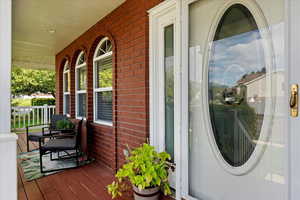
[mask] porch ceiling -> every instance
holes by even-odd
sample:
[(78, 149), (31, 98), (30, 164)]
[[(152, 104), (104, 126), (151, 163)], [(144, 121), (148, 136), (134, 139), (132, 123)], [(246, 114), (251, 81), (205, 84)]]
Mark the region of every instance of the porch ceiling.
[(14, 0), (13, 3), (13, 67), (41, 68), (54, 69), (55, 63), (55, 55), (83, 33), (89, 28), (125, 1), (126, 0), (48, 0), (44, 1), (38, 0)]

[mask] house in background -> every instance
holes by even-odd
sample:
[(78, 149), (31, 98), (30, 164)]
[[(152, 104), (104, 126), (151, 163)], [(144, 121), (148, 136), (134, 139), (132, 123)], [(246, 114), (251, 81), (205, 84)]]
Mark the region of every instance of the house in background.
[[(70, 118), (87, 119), (90, 123), (90, 155), (110, 169), (112, 174), (125, 162), (124, 151), (127, 146), (133, 148), (149, 140), (159, 151), (166, 151), (171, 154), (175, 170), (170, 175), (170, 184), (176, 192), (176, 199), (247, 200), (295, 200), (300, 198), (299, 145), (298, 89), (296, 85), (300, 83), (298, 62), (300, 21), (300, 2), (289, 0), (272, 1), (268, 0), (143, 0), (89, 1), (54, 1), (42, 3), (32, 0), (24, 2), (13, 1), (14, 21), (13, 62), (37, 63), (56, 67), (56, 113), (67, 114)], [(0, 86), (4, 99), (0, 104), (0, 154), (7, 163), (0, 162), (0, 197), (6, 199), (15, 199), (16, 181), (14, 168), (9, 166), (15, 166), (15, 136), (11, 134), (1, 134), (10, 132), (9, 120), (10, 116), (9, 105), (10, 57), (10, 28), (11, 0), (2, 0), (0, 6), (0, 28), (5, 31), (0, 33), (1, 55), (0, 70)], [(222, 91), (230, 91), (240, 80), (253, 72), (265, 71), (264, 78), (258, 80), (254, 83), (246, 82), (252, 95), (259, 91), (260, 109), (253, 109), (247, 104), (231, 100), (223, 101)], [(238, 99), (248, 99), (247, 95)]]

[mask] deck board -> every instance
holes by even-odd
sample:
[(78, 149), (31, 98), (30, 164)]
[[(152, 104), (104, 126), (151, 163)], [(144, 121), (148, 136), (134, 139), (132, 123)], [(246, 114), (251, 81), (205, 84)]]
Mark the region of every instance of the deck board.
[[(21, 200), (110, 200), (111, 198), (108, 194), (105, 186), (112, 182), (113, 178), (112, 172), (105, 166), (99, 163), (95, 162), (85, 166), (75, 169), (68, 170), (45, 177), (32, 181), (28, 182), (26, 181), (22, 170), (20, 166), (18, 160), (18, 199)], [(27, 151), (26, 142), (26, 134), (19, 134), (18, 141), (18, 153)], [(131, 193), (126, 193), (122, 198), (116, 200), (133, 200)], [(37, 143), (30, 143), (30, 148), (33, 149), (37, 148)], [(167, 200), (167, 197), (162, 199)]]

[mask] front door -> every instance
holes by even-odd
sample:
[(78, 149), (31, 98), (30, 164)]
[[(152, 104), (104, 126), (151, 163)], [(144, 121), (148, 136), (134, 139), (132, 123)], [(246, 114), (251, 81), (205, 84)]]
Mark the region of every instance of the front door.
[(287, 200), (288, 165), (287, 130), (288, 115), (285, 94), (287, 89), (285, 57), (284, 51), (285, 47), (285, 24), (284, 17), (285, 0), (199, 0), (197, 1), (184, 1), (183, 14), (187, 15), (184, 23), (188, 28), (182, 38), (187, 40), (188, 74), (187, 116), (188, 132), (186, 140), (187, 145), (182, 145), (186, 150), (186, 176), (183, 175), (185, 192), (185, 197), (206, 200)]

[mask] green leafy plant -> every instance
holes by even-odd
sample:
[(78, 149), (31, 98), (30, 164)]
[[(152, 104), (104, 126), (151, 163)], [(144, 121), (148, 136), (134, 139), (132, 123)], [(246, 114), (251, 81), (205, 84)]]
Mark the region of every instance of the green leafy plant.
[(58, 120), (56, 123), (56, 128), (62, 130), (66, 130), (75, 128), (74, 127), (74, 125), (71, 121), (67, 120)]
[(127, 163), (123, 165), (121, 169), (119, 169), (115, 176), (116, 180), (111, 184), (107, 186), (108, 193), (114, 198), (121, 196), (123, 191), (128, 188), (126, 185), (126, 181), (129, 180), (129, 182), (139, 188), (140, 190), (145, 189), (157, 187), (157, 186), (161, 188), (165, 195), (171, 194), (170, 186), (168, 181), (169, 169), (172, 167), (167, 163), (171, 158), (169, 154), (165, 152), (159, 153), (155, 151), (154, 147), (148, 144), (143, 144), (142, 146), (131, 151), (130, 152), (129, 157), (127, 157)]

